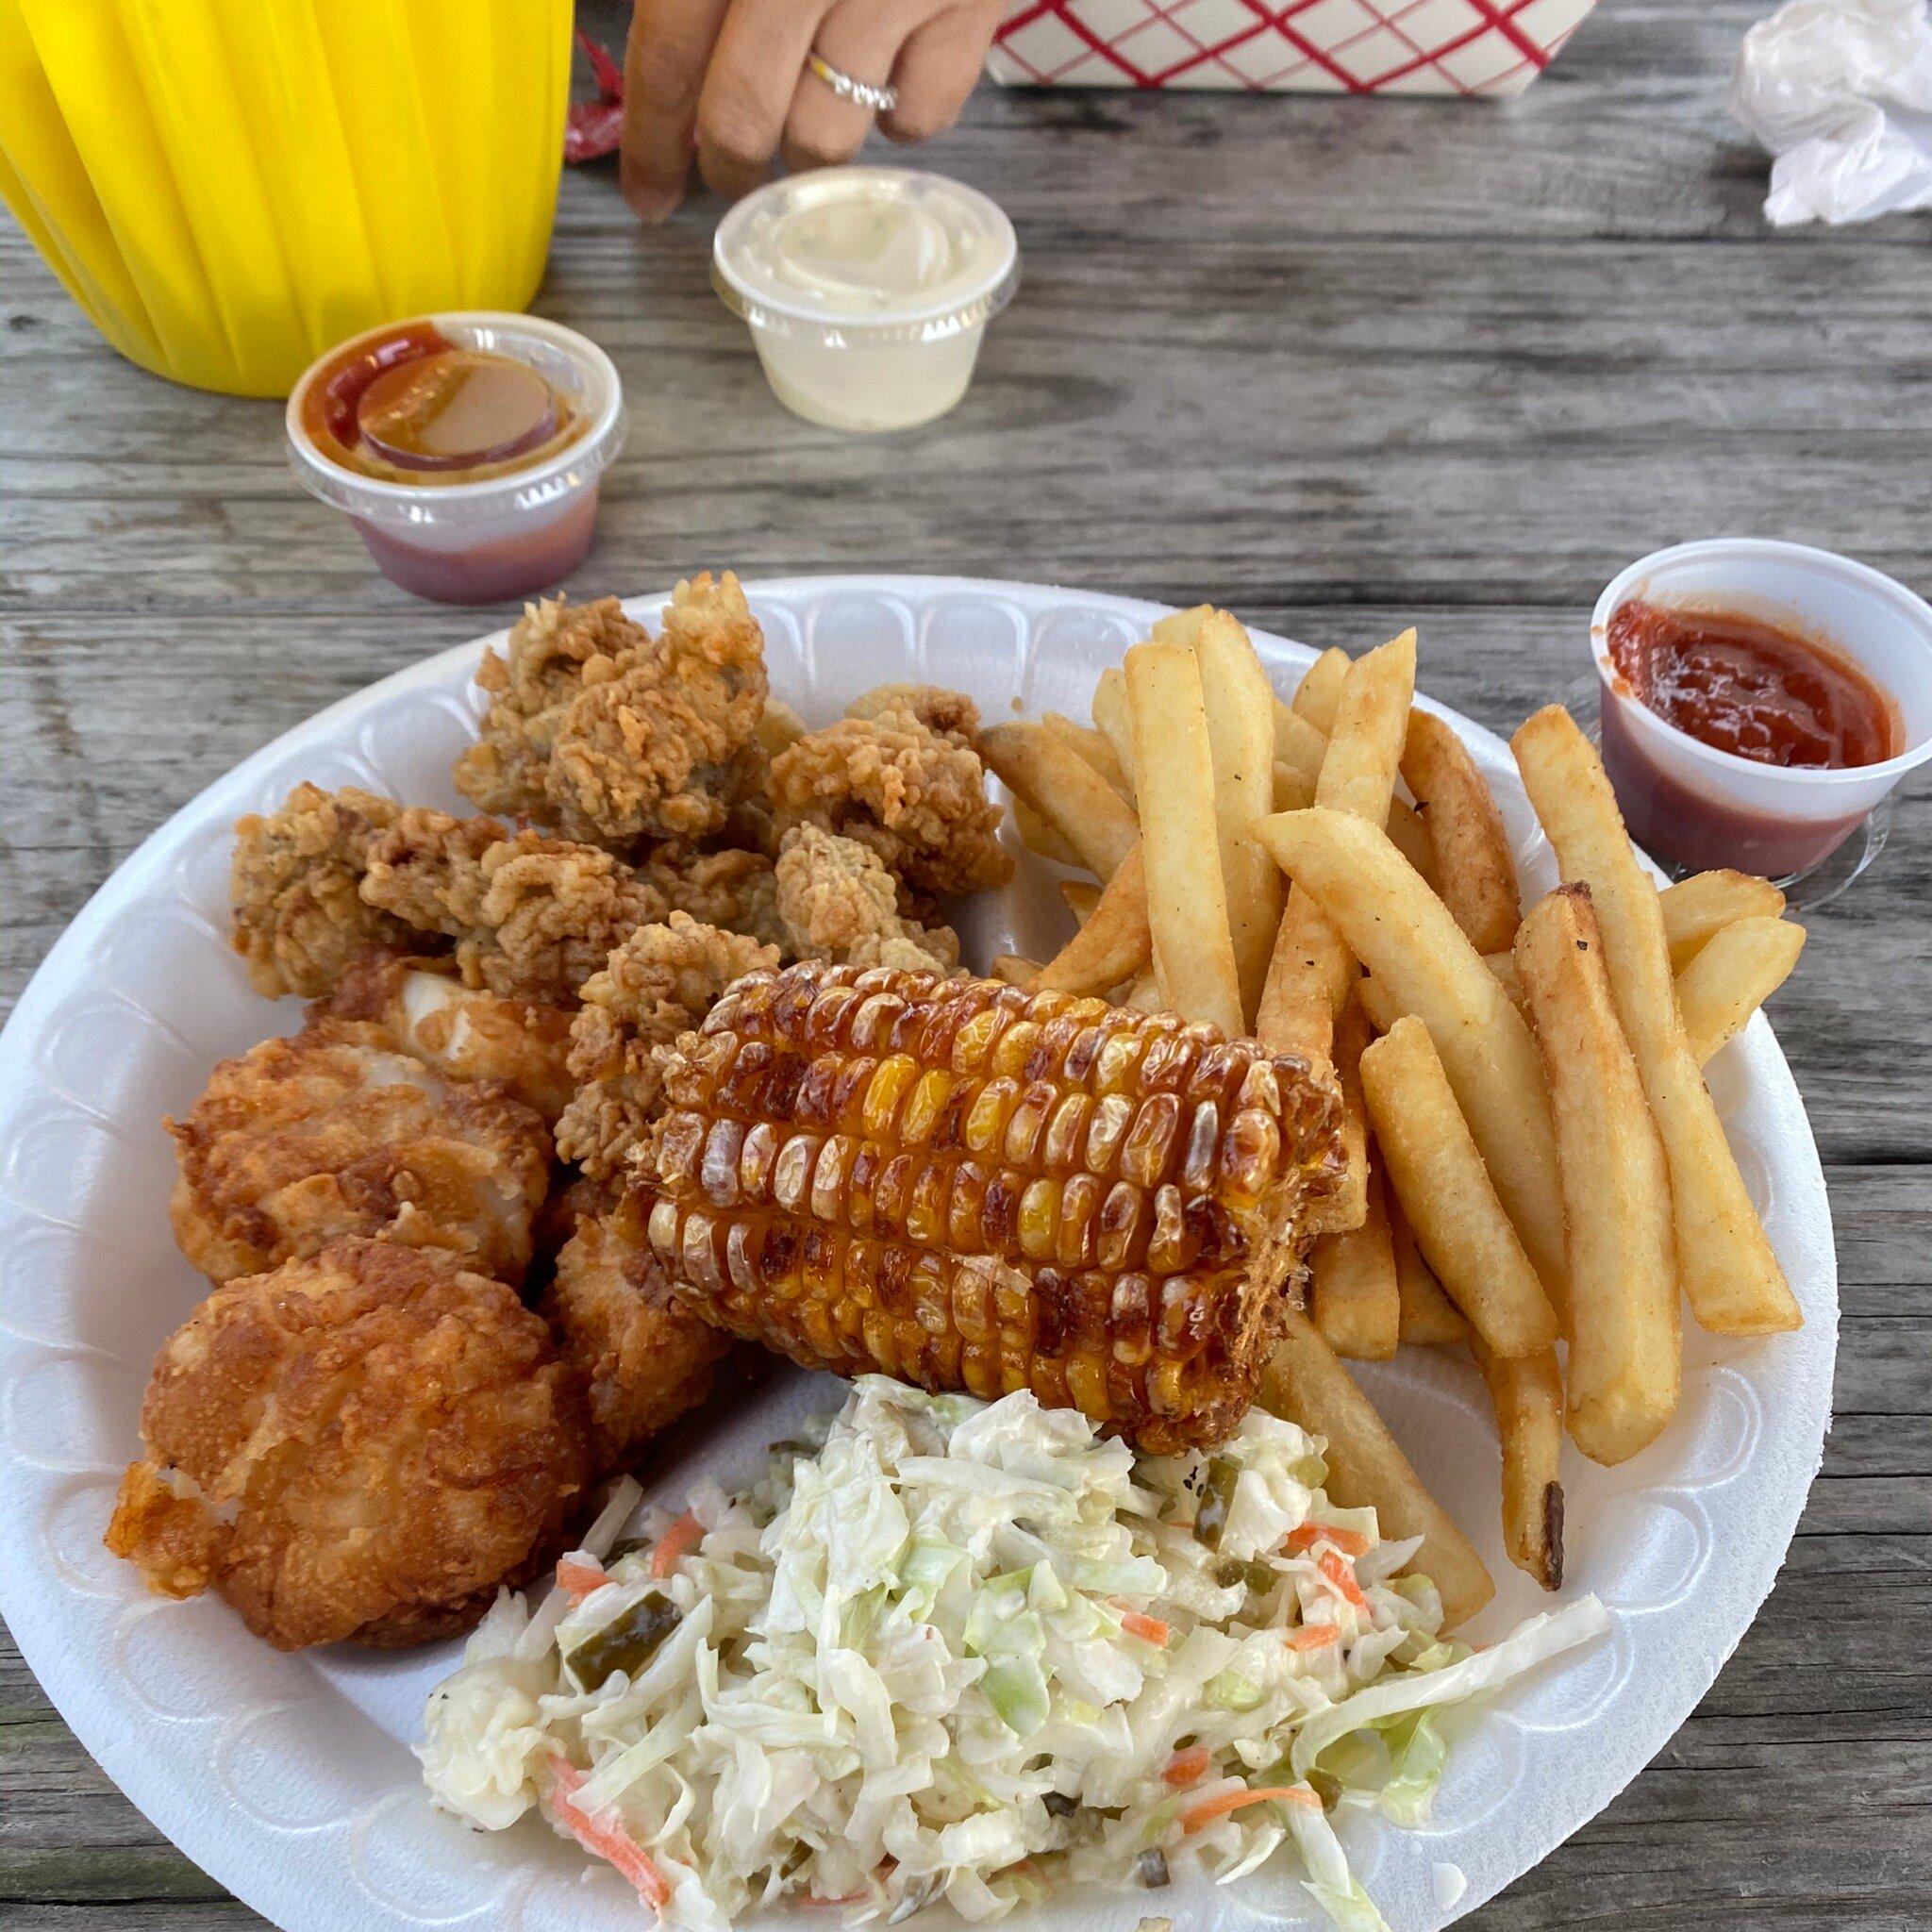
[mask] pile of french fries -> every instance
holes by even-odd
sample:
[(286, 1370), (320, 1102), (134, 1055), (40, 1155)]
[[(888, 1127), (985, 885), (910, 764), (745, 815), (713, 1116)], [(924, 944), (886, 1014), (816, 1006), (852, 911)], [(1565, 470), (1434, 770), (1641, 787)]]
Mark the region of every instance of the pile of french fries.
[(1680, 1299), (1708, 1331), (1755, 1336), (1796, 1328), (1802, 1318), (1743, 1185), (1700, 1070), (1791, 972), (1805, 939), (1774, 886), (1735, 872), (1707, 872), (1659, 891), (1632, 847), (1595, 750), (1558, 706), (1532, 716), (1511, 742), (1527, 794), (1556, 851), (1563, 884), (1525, 911), (1497, 802), (1457, 733), (1414, 703), (1415, 632), (1354, 658), (1329, 650), (1284, 704), (1237, 619), (1204, 606), (1165, 618), (1098, 681), (1091, 727), (1058, 714), (985, 732), (985, 758), (1012, 793), (1019, 835), (1039, 855), (1093, 876), (1063, 885), (1078, 930), (1052, 960), (1000, 959), (994, 971), (1017, 984), (1106, 997), (1214, 1024), (1333, 1074), (1342, 1100), (1346, 1174), (1313, 1240), (1306, 1310), (1291, 1312), (1261, 1399), (1329, 1441), (1330, 1491), (1346, 1506), (1375, 1506), (1386, 1536), (1424, 1538), (1414, 1566), (1435, 1579), (1452, 1625), (1488, 1602), (1494, 1585), (1475, 1549), (1428, 1493), (1339, 1358), (1387, 1359), (1403, 1344), (1470, 1350), (1493, 1398), (1501, 1442), (1503, 1538), (1511, 1560), (1554, 1591), (1563, 1571), (1562, 1438), (1601, 1464), (1620, 1463), (1656, 1440), (1677, 1409), (1681, 1376)]

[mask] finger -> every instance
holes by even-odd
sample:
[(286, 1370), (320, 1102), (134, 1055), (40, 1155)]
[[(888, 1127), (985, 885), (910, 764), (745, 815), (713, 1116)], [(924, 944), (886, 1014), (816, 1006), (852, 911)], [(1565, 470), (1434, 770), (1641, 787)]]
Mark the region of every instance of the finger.
[(626, 44), (624, 119), (619, 175), (621, 192), (642, 220), (662, 221), (680, 202), (688, 176), (700, 89), (729, 0), (637, 0)]
[(1004, 11), (1003, 5), (975, 3), (955, 7), (915, 29), (902, 47), (891, 79), (898, 97), (896, 108), (879, 118), (880, 132), (896, 142), (915, 142), (934, 137), (954, 124), (981, 76), (988, 50)]
[(825, 10), (824, 0), (731, 0), (701, 91), (696, 125), (699, 166), (705, 181), (717, 192), (732, 199), (750, 192), (765, 179), (805, 65)]
[[(911, 5), (880, 7), (879, 0), (837, 0), (822, 23), (812, 49), (829, 64), (855, 80), (876, 86), (886, 85), (903, 42), (931, 10), (930, 0), (913, 0)], [(808, 67), (794, 94), (785, 126), (782, 148), (787, 166), (798, 170), (848, 161), (861, 147), (876, 117), (874, 110), (848, 99)]]

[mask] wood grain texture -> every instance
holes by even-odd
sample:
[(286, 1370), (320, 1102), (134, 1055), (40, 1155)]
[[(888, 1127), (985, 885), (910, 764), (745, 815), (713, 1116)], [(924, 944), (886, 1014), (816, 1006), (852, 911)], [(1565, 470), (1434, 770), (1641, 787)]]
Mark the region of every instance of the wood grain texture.
[[(1736, 40), (1763, 7), (1733, 0), (1607, 0), (1553, 72), (1520, 102), (1497, 108), (984, 91), (929, 158), (996, 194), (1021, 228), (1026, 281), (960, 411), (922, 432), (845, 440), (781, 413), (705, 273), (712, 204), (641, 233), (600, 168), (567, 180), (542, 311), (589, 328), (625, 369), (631, 430), (578, 591), (643, 591), (719, 561), (752, 575), (840, 569), (949, 570), (1091, 585), (1188, 603), (1209, 595), (1285, 635), (1357, 649), (1417, 622), (1427, 690), (1503, 731), (1583, 672), (1587, 608), (1614, 569), (1657, 543), (1734, 529), (1848, 548), (1922, 587), (1931, 582), (1932, 363), (1924, 354), (1924, 225), (1771, 236), (1758, 219), (1764, 171), (1724, 115)], [(1816, 921), (1803, 963), (1774, 1009), (1825, 1157), (1839, 1234), (1844, 1312), (1835, 1431), (1785, 1574), (1699, 1712), (1616, 1805), (1468, 1924), (1478, 1932), (1900, 1932), (1932, 1924), (1932, 1268), (1924, 1076), (1932, 999), (1924, 874), (1932, 813), (1924, 785), (1902, 802), (1882, 866)], [(0, 1004), (7, 1004), (95, 884), (170, 812), (258, 744), (351, 690), (500, 620), (413, 603), (375, 575), (337, 517), (298, 491), (284, 464), (275, 406), (193, 394), (144, 377), (104, 349), (10, 225), (0, 231)], [(0, 1932), (223, 1932), (261, 1924), (170, 1848), (92, 1766), (0, 1637)]]

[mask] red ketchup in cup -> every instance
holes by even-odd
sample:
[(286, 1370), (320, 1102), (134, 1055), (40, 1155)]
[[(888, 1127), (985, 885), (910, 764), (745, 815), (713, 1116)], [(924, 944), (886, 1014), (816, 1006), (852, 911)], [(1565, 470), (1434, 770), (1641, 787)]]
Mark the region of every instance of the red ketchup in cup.
[(313, 493), (343, 511), (386, 575), (415, 594), (445, 602), (486, 603), (528, 594), (561, 581), (587, 555), (594, 529), (600, 475), (622, 441), (621, 385), (608, 357), (576, 332), (525, 316), (480, 312), (425, 317), (370, 331), (330, 351), (306, 373), (290, 398), (286, 431), (297, 475)]
[(1719, 539), (1658, 553), (1621, 575), (1600, 599), (1592, 630), (1601, 688), (1603, 757), (1633, 839), (1657, 856), (1693, 869), (1725, 866), (1789, 878), (1819, 863), (1848, 837), (1903, 774), (1932, 754), (1932, 608), (1901, 586), (1847, 559), (1796, 545)]

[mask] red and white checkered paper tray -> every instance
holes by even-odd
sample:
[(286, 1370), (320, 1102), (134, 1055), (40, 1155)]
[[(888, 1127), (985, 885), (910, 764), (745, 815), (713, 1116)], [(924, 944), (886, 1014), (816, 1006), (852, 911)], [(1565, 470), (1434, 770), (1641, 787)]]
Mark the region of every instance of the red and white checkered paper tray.
[(1001, 84), (1274, 91), (1450, 96), (1517, 94), (1546, 66), (1595, 4), (1593, 0), (1014, 0), (990, 56), (990, 70)]

